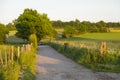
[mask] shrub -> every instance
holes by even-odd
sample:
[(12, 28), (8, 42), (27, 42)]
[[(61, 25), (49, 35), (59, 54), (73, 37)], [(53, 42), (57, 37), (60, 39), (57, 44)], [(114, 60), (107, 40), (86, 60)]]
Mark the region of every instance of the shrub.
[(76, 32), (75, 28), (74, 28), (70, 26), (66, 26), (64, 29), (64, 31), (62, 37), (65, 38), (73, 37), (76, 33)]
[(29, 38), (29, 40), (32, 44), (33, 42), (33, 47), (37, 48), (37, 38), (35, 34), (31, 34)]

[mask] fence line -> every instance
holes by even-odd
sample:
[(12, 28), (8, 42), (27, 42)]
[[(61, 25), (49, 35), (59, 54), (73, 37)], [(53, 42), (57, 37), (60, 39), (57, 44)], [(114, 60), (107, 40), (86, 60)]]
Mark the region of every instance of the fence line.
[(4, 48), (0, 50), (0, 64), (2, 65), (6, 65), (10, 62), (13, 62), (14, 61), (14, 57), (15, 58), (19, 59), (20, 55), (27, 52), (31, 51), (32, 47), (32, 44), (27, 44), (20, 47), (19, 45), (16, 49), (14, 46), (7, 46), (9, 47), (4, 46)]

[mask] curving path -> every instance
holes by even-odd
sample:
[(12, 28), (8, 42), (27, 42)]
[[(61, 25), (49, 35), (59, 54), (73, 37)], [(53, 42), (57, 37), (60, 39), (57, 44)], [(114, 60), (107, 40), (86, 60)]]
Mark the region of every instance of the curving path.
[(39, 46), (38, 49), (37, 59), (36, 68), (37, 75), (36, 76), (36, 80), (120, 80), (120, 74), (111, 73), (111, 74), (109, 73), (95, 72), (88, 69), (82, 66), (77, 64), (71, 60), (67, 58), (60, 54), (52, 48), (48, 46), (43, 45), (45, 46)]

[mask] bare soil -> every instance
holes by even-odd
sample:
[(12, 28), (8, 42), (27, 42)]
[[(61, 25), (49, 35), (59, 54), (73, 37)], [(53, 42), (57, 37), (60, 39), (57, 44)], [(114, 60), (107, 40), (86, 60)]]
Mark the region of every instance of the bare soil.
[(76, 64), (76, 63), (60, 54), (55, 50), (52, 48), (48, 46), (42, 45), (44, 46), (39, 46), (38, 49), (37, 60), (36, 67), (36, 71), (37, 75), (36, 76), (36, 80), (120, 80), (120, 74), (114, 73), (97, 72), (96, 72), (86, 68), (81, 65)]

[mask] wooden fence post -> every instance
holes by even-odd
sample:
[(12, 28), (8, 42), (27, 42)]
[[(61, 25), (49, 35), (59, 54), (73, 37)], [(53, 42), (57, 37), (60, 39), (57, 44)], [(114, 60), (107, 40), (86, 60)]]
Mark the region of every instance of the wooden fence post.
[(30, 51), (31, 49), (31, 45), (29, 44), (27, 44), (27, 50)]
[(28, 49), (30, 52), (30, 44), (28, 44)]
[(24, 47), (21, 47), (21, 52), (24, 53)]
[(100, 48), (100, 53), (102, 54), (106, 53), (106, 45), (107, 47), (106, 42), (102, 42)]
[(11, 50), (11, 61), (13, 61), (14, 55), (14, 47), (12, 45)]
[(17, 49), (18, 53), (18, 59), (20, 55), (20, 48), (19, 45)]
[(23, 53), (23, 47), (21, 47), (21, 53)]
[(4, 52), (5, 56), (5, 63), (7, 66), (7, 58), (6, 47), (4, 47), (4, 50), (5, 54)]
[(28, 45), (26, 43), (25, 47), (27, 53), (28, 50)]
[(11, 63), (11, 58), (10, 60), (11, 56), (11, 50), (9, 45), (8, 57), (8, 59)]
[(1, 51), (0, 52), (0, 57), (1, 63), (3, 66), (3, 61)]

